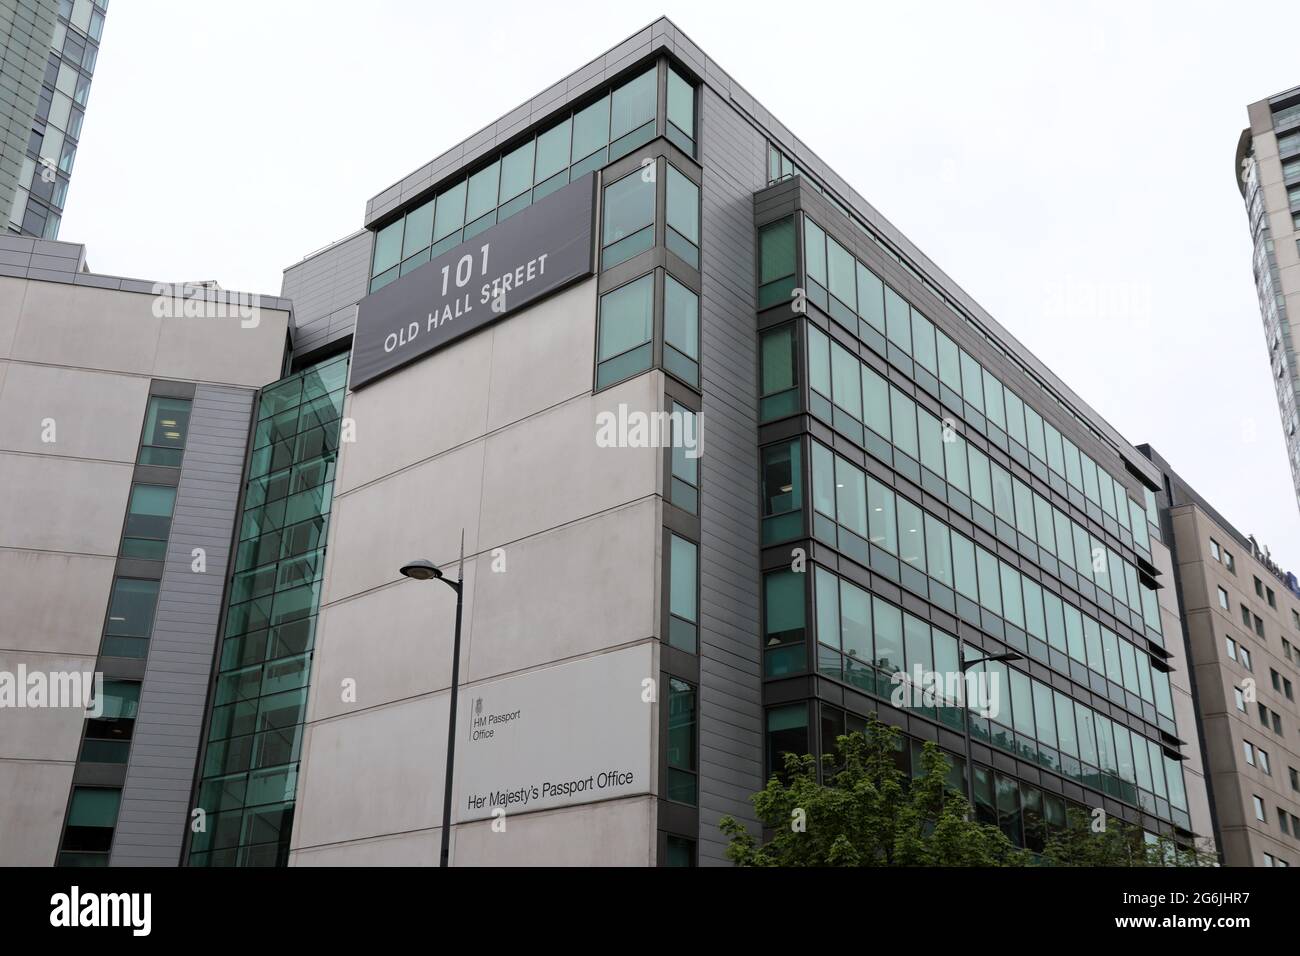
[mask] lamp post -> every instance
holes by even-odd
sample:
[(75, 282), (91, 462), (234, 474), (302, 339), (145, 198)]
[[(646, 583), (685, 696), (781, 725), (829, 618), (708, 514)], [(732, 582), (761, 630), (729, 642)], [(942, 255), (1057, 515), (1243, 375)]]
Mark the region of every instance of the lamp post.
[(440, 857), (439, 867), (449, 867), (449, 850), (456, 728), (458, 705), (459, 666), (463, 599), (463, 574), (464, 544), (462, 531), (461, 550), (457, 581), (451, 581), (444, 576), (443, 572), (427, 559), (419, 559), (409, 562), (400, 569), (402, 575), (417, 580), (438, 580), (452, 588), (456, 594), (456, 608), (454, 633), (446, 765)]
[(964, 644), (960, 649), (960, 669), (962, 676), (963, 703), (964, 707), (963, 721), (966, 767), (966, 795), (972, 814), (975, 806), (973, 791), (973, 763), (971, 745), (969, 704), (966, 679), (966, 672), (975, 665), (988, 662), (1008, 662), (1022, 659), (1022, 654), (1012, 651), (970, 659), (965, 659)]

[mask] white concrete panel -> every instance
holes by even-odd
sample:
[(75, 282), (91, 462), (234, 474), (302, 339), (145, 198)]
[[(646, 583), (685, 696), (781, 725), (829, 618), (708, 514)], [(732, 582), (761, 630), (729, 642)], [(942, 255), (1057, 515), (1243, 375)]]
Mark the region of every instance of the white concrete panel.
[(447, 694), (423, 697), (307, 726), (305, 733), (292, 845), (295, 850), (371, 837), (432, 828), (440, 822), (447, 727)]
[(425, 557), (441, 566), (455, 559), (459, 553), (461, 529), (465, 529), (465, 548), (467, 555), (477, 551), (477, 528), (483, 452), (483, 444), (475, 441), (374, 484), (334, 498), (329, 539), (329, 554), (322, 600), (328, 603), (399, 579), (399, 568), (412, 558)]
[(469, 649), (468, 680), (480, 680), (539, 664), (565, 659), (654, 636), (657, 607), (657, 577), (660, 531), (657, 498), (648, 500), (511, 544), (503, 554), (505, 573), (493, 573), (491, 552), (480, 557), (474, 587), (472, 636)]
[(664, 451), (660, 448), (597, 447), (597, 414), (605, 410), (616, 414), (620, 404), (633, 411), (652, 412), (660, 406), (661, 378), (651, 373), (594, 396), (583, 396), (488, 436), (483, 471), (482, 523), (478, 540), (483, 551), (656, 493)]
[[(453, 590), (440, 582), (402, 579), (397, 583), (324, 607), (318, 616), (308, 719), (316, 721), (448, 688), (450, 684), (456, 596)], [(462, 646), (462, 681), (466, 673), (475, 573), (474, 564), (467, 561)], [(355, 701), (343, 700), (344, 680), (355, 680)], [(456, 571), (448, 569), (449, 577), (456, 577)]]
[(318, 866), (422, 866), (435, 867), (439, 864), (441, 827), (435, 829), (295, 851), (290, 854), (289, 865), (309, 867)]
[(22, 304), (26, 294), (27, 280), (10, 277), (0, 277), (0, 358), (9, 358), (22, 309)]
[[(50, 694), (51, 682), (59, 679), (58, 675), (82, 674), (76, 682), (76, 693), (84, 693), (83, 687), (93, 687), (95, 656), (73, 656), (27, 652), (2, 651), (0, 655), (0, 671), (7, 675), (4, 682), (18, 694), (24, 694), (24, 686), (17, 684), (18, 677), (25, 677), (28, 687), (33, 686), (34, 675), (44, 675), (43, 683), (46, 689), (45, 706), (17, 706), (7, 700), (0, 712), (0, 759), (14, 759), (76, 762), (86, 710), (76, 701), (56, 701)], [(51, 706), (55, 703), (69, 703), (74, 706)]]
[[(134, 463), (148, 398), (148, 378), (14, 362), (0, 390), (0, 449), (62, 456)], [(53, 421), (55, 442), (45, 442), (47, 418)]]
[(495, 430), (592, 389), (594, 374), (594, 350), (597, 281), (593, 278), (493, 326), (490, 393), (487, 428)]
[(453, 830), (451, 862), (456, 866), (648, 866), (654, 864), (655, 830), (655, 805), (653, 797), (641, 797), (533, 813), (508, 815), (504, 832), (493, 831), (491, 820), (459, 825)]
[(52, 866), (59, 842), (74, 769), (74, 765), (28, 761), (0, 760), (0, 847), (0, 866)]
[(337, 491), (347, 491), (438, 454), (484, 434), (490, 373), (492, 332), (487, 329), (350, 394), (346, 414), (356, 422), (356, 441), (342, 445)]
[(235, 315), (194, 317), (167, 317), (161, 320), (153, 373), (156, 377), (173, 378), (260, 388), (280, 378), (289, 313), (276, 310), (254, 309), (247, 321)]
[(154, 367), (161, 319), (152, 314), (152, 296), (50, 282), (30, 282), (12, 350), (12, 359), (79, 367), (150, 374)]
[(0, 629), (0, 650), (38, 649), (49, 652), (88, 655), (92, 658), (97, 654), (110, 592), (115, 562), (114, 557), (18, 550), (0, 550), (0, 607), (7, 622), (21, 622), (21, 627), (9, 626)]
[(89, 554), (113, 555), (117, 553), (133, 468), (128, 464), (92, 462), (0, 452), (0, 487), (5, 491), (0, 497), (0, 547), (68, 551)]

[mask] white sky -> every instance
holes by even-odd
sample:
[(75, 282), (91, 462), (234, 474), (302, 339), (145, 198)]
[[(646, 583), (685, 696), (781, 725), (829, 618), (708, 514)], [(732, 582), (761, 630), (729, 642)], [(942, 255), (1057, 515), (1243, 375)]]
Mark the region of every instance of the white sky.
[(665, 13), (1133, 443), (1150, 442), (1229, 520), (1270, 547), (1281, 565), (1300, 571), (1300, 529), (1251, 274), (1248, 228), (1232, 165), (1248, 103), (1300, 84), (1300, 3), (1266, 0), (1243, 5), (1195, 3), (821, 3), (539, 3), (508, 0), (466, 4), (339, 0), (113, 0), (60, 238), (85, 243), (94, 271), (160, 280), (218, 279), (227, 289), (276, 294), (284, 266), (360, 227), (366, 199)]

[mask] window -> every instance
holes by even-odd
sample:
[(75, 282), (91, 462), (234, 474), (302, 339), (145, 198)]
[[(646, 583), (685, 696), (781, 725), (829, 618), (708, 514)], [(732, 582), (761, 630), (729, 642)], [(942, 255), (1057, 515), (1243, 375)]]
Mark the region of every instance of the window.
[(1212, 557), (1217, 561), (1221, 561), (1221, 553), (1219, 543), (1213, 539), (1210, 539), (1210, 549)]
[(762, 537), (764, 546), (797, 537), (803, 533), (800, 449), (798, 440), (768, 447), (763, 450), (762, 467), (763, 520)]
[(132, 488), (120, 552), (123, 556), (159, 560), (164, 558), (176, 494), (176, 487), (136, 484)]
[(761, 380), (760, 417), (765, 422), (787, 416), (797, 411), (799, 406), (797, 359), (795, 344), (796, 328), (793, 323), (764, 331), (760, 339)]
[(692, 685), (675, 677), (669, 677), (667, 748), (667, 800), (694, 805), (697, 799), (696, 690)]
[(106, 866), (121, 798), (121, 789), (85, 787), (73, 787), (59, 858), (59, 866)]
[(1271, 776), (1271, 767), (1268, 753), (1260, 748), (1256, 750), (1259, 769), (1266, 775)]
[(654, 137), (657, 90), (657, 66), (652, 66), (649, 70), (614, 90), (611, 98), (610, 161), (625, 155)]
[(666, 244), (668, 249), (694, 268), (699, 268), (699, 232), (700, 218), (699, 201), (700, 195), (698, 186), (669, 163), (667, 167), (666, 198)]
[(795, 263), (795, 232), (794, 221), (792, 217), (762, 226), (759, 235), (759, 275), (758, 306), (760, 310), (784, 302), (788, 303), (794, 285)]
[(641, 169), (605, 187), (603, 204), (602, 269), (609, 269), (654, 246), (655, 182), (653, 177), (647, 178)]
[(1276, 599), (1275, 592), (1270, 588), (1266, 587), (1265, 591), (1266, 595), (1266, 601), (1271, 608), (1276, 608)]
[(1255, 615), (1253, 618), (1253, 624), (1255, 632), (1259, 638), (1264, 638), (1265, 636), (1263, 622), (1259, 616)]
[(1243, 741), (1243, 750), (1246, 763), (1251, 766), (1256, 766), (1255, 752), (1252, 744), (1247, 741)]
[(699, 300), (697, 295), (670, 275), (665, 274), (664, 312), (664, 349), (663, 360), (665, 370), (692, 385), (697, 385), (699, 381), (698, 350), (699, 328)]
[(672, 835), (666, 835), (666, 857), (663, 865), (667, 867), (695, 867), (695, 862), (696, 845), (694, 840)]
[[(569, 182), (567, 172), (571, 158), (571, 141), (572, 123), (571, 118), (566, 118), (538, 135), (536, 143), (533, 201), (537, 201)], [(441, 208), (443, 197), (438, 200)]]
[(1263, 800), (1257, 795), (1252, 795), (1256, 819), (1262, 822), (1267, 822), (1265, 807)]
[(673, 435), (671, 454), (671, 472), (670, 499), (672, 503), (694, 514), (698, 506), (700, 438), (697, 413), (675, 402), (672, 407), (671, 420)]
[(1295, 700), (1292, 682), (1288, 678), (1283, 678), (1283, 692), (1287, 699), (1293, 701)]
[(1261, 581), (1258, 577), (1254, 577), (1253, 580), (1256, 594), (1260, 597), (1264, 597), (1264, 589)]
[(784, 754), (804, 755), (809, 752), (808, 719), (807, 706), (803, 703), (769, 709), (766, 714), (767, 774), (784, 778)]
[(805, 644), (806, 615), (804, 589), (806, 575), (788, 570), (767, 574), (764, 578), (764, 667), (766, 676), (775, 677), (806, 670)]
[(138, 459), (140, 464), (174, 467), (180, 466), (187, 433), (192, 404), (189, 400), (151, 396), (147, 407), (142, 444)]
[(680, 76), (675, 67), (670, 66), (668, 70), (667, 87), (667, 138), (688, 154), (694, 155), (695, 147), (694, 137), (695, 123), (695, 90), (689, 81)]
[(1272, 686), (1275, 691), (1281, 691), (1281, 678), (1279, 673), (1274, 669), (1270, 668), (1270, 675)]
[(1233, 689), (1234, 700), (1237, 708), (1240, 712), (1245, 713), (1247, 710), (1244, 697), (1244, 694), (1241, 688), (1235, 687)]
[(140, 683), (131, 681), (105, 680), (100, 698), (102, 714), (100, 718), (87, 718), (79, 761), (92, 763), (126, 764), (139, 702)]
[(1235, 562), (1231, 553), (1225, 549), (1223, 552), (1223, 557), (1225, 566), (1230, 572), (1235, 574)]
[(670, 551), (669, 562), (670, 570), (668, 643), (672, 646), (692, 654), (697, 653), (698, 646), (697, 623), (698, 551), (697, 544), (670, 533)]
[(128, 578), (116, 578), (113, 583), (107, 622), (101, 650), (103, 656), (141, 659), (146, 658), (159, 586), (159, 581)]
[(1229, 606), (1229, 599), (1226, 590), (1218, 586), (1217, 591), (1219, 605), (1222, 609), (1227, 610)]
[(651, 340), (653, 324), (654, 276), (651, 272), (602, 296), (600, 306), (600, 326), (597, 373), (597, 389), (650, 369), (651, 360)]
[(1243, 604), (1239, 606), (1239, 609), (1243, 627), (1249, 630), (1251, 626), (1251, 614), (1247, 606)]

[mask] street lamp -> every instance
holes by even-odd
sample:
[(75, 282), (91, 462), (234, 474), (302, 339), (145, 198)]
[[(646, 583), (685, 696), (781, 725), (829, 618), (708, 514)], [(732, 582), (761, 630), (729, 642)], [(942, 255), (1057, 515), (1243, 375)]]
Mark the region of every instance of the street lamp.
[(975, 665), (988, 662), (1008, 662), (1022, 659), (1022, 654), (1012, 651), (965, 660), (964, 645), (959, 651), (961, 658), (959, 666), (962, 676), (963, 704), (965, 712), (963, 718), (966, 767), (966, 793), (971, 812), (974, 813), (973, 776), (973, 763), (971, 745), (969, 704), (966, 679), (966, 672)]
[(451, 822), (452, 793), (458, 700), (459, 666), (463, 596), (463, 572), (464, 546), (462, 533), (461, 553), (457, 580), (453, 582), (444, 576), (443, 572), (427, 559), (417, 559), (402, 566), (400, 571), (403, 576), (419, 581), (439, 580), (453, 589), (457, 597), (454, 635), (446, 767), (440, 857), (439, 867), (447, 867), (449, 863), (449, 845)]

